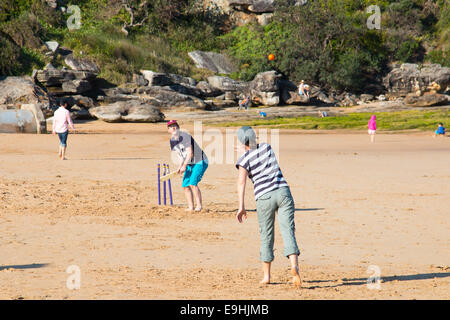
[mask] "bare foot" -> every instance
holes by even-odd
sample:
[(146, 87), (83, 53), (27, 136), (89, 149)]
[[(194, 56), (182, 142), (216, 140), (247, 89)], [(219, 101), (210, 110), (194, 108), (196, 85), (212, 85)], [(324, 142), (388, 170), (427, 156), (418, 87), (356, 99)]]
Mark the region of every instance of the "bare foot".
[(202, 209), (202, 207), (196, 207), (195, 210), (196, 212), (200, 212)]
[(185, 210), (185, 211), (190, 212), (194, 211), (194, 209), (192, 208), (188, 208), (186, 209)]
[(265, 277), (260, 281), (260, 284), (265, 285), (270, 284), (270, 279)]
[(297, 268), (293, 268), (291, 269), (291, 273), (293, 276), (293, 285), (296, 287), (300, 287), (302, 286), (302, 282)]

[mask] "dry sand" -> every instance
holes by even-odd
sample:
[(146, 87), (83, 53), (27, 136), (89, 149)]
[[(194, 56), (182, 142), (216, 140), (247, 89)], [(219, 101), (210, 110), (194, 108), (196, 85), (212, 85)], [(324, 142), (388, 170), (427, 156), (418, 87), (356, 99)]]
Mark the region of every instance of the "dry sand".
[[(280, 131), (279, 161), (296, 203), (296, 234), (302, 252), (300, 259), (303, 288), (296, 289), (290, 284), (289, 261), (281, 255), (283, 247), (277, 225), (272, 285), (262, 286), (258, 284), (262, 277), (259, 259), (259, 236), (251, 183), (247, 186), (248, 219), (240, 225), (234, 217), (237, 207), (236, 180), (237, 172), (233, 164), (211, 164), (201, 184), (205, 210), (200, 213), (187, 213), (179, 178), (172, 180), (175, 206), (171, 207), (157, 206), (156, 164), (160, 161), (169, 162), (168, 137), (164, 124), (109, 124), (95, 121), (77, 124), (78, 133), (69, 136), (68, 161), (59, 161), (57, 155), (57, 138), (51, 135), (0, 134), (0, 299), (450, 299), (450, 223), (450, 138), (433, 139), (430, 133), (378, 134), (373, 145), (366, 133)], [(77, 265), (81, 273), (80, 290), (69, 290), (67, 267)], [(381, 280), (379, 289), (369, 289), (366, 279), (373, 274), (369, 266), (379, 267)]]

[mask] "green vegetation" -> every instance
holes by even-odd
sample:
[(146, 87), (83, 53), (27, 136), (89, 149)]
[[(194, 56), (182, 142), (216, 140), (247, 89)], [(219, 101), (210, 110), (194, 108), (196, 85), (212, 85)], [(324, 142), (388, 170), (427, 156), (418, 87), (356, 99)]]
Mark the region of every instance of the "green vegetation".
[[(53, 61), (44, 54), (47, 50), (43, 44), (45, 41), (54, 40), (59, 41), (60, 45), (72, 49), (76, 56), (88, 57), (99, 64), (102, 73), (98, 76), (118, 85), (131, 80), (132, 74), (142, 69), (147, 69), (159, 72), (168, 72), (191, 76), (200, 80), (209, 74), (195, 68), (187, 53), (192, 50), (217, 50), (222, 45), (219, 36), (226, 32), (224, 16), (218, 13), (205, 11), (199, 12), (193, 11), (195, 1), (177, 0), (168, 1), (162, 0), (151, 1), (146, 7), (139, 7), (145, 1), (128, 1), (133, 5), (135, 22), (140, 22), (147, 16), (143, 25), (126, 27), (128, 34), (122, 31), (124, 25), (131, 22), (130, 15), (124, 8), (120, 0), (83, 0), (75, 2), (81, 12), (81, 29), (68, 30), (66, 23), (73, 13), (64, 13), (59, 10), (52, 10), (46, 5), (45, 0), (6, 0), (0, 6), (0, 74), (8, 75), (31, 74), (33, 68), (41, 68), (50, 61), (57, 67), (63, 65), (63, 61)], [(61, 5), (67, 8), (72, 1), (60, 1)], [(19, 57), (31, 57), (31, 61), (24, 61)]]
[(447, 110), (431, 111), (420, 111), (416, 110), (412, 111), (390, 112), (362, 113), (350, 113), (338, 116), (331, 116), (323, 118), (309, 116), (293, 118), (285, 118), (263, 119), (235, 122), (213, 124), (222, 127), (238, 127), (246, 125), (251, 126), (261, 126), (269, 128), (297, 129), (310, 130), (320, 129), (327, 130), (340, 129), (367, 130), (368, 121), (373, 113), (377, 116), (377, 130), (382, 131), (410, 130), (414, 129), (419, 130), (434, 130), (439, 122), (446, 124), (450, 124), (450, 113), (448, 109)]
[[(74, 50), (75, 55), (88, 57), (98, 63), (102, 71), (101, 77), (115, 84), (120, 84), (130, 80), (134, 72), (144, 69), (162, 72), (171, 72), (202, 79), (209, 74), (195, 68), (187, 53), (193, 50), (227, 52), (238, 61), (239, 69), (232, 77), (236, 79), (251, 80), (258, 72), (276, 69), (294, 81), (302, 79), (329, 89), (338, 90), (364, 91), (368, 84), (379, 83), (389, 62), (410, 62), (415, 63), (432, 62), (450, 66), (450, 2), (446, 0), (311, 0), (302, 6), (288, 6), (289, 0), (276, 0), (277, 10), (271, 23), (264, 27), (252, 23), (231, 29), (228, 17), (216, 10), (202, 8), (200, 0), (128, 0), (129, 8), (124, 7), (121, 0), (62, 0), (58, 3), (65, 8), (74, 3), (81, 9), (81, 28), (77, 30), (68, 30), (66, 23), (72, 14), (49, 8), (45, 0), (2, 0), (0, 4), (0, 74), (5, 75), (31, 74), (32, 68), (40, 68), (49, 62), (61, 66), (64, 61), (52, 61), (45, 53), (44, 41), (57, 40), (62, 45)], [(371, 14), (365, 10), (374, 3), (381, 8), (381, 29), (368, 29), (366, 23)], [(267, 56), (270, 52), (276, 55), (275, 61), (268, 61)], [(133, 22), (129, 11), (133, 11)]]
[[(390, 62), (417, 62), (430, 61), (449, 66), (450, 5), (448, 1), (417, 0), (383, 1), (357, 0), (321, 0), (309, 1), (307, 5), (294, 7), (287, 5), (292, 1), (286, 0), (279, 0), (273, 22), (267, 26), (249, 25), (238, 28), (223, 36), (230, 54), (238, 58), (241, 68), (235, 77), (247, 80), (253, 78), (256, 73), (272, 68), (277, 69), (296, 82), (303, 79), (330, 89), (358, 91), (364, 91), (366, 85), (379, 81), (379, 75), (386, 71), (386, 65)], [(373, 4), (379, 5), (381, 13), (381, 22), (380, 29), (369, 29), (366, 25), (367, 19), (373, 13), (367, 13), (366, 8)], [(272, 62), (267, 61), (266, 56), (273, 52), (277, 58)], [(429, 53), (424, 47), (430, 47)]]

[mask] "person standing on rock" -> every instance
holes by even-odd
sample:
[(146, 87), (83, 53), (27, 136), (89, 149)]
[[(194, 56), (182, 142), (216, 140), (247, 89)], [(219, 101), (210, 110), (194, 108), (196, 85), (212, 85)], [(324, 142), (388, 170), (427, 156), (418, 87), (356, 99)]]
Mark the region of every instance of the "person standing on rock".
[[(184, 190), (186, 199), (188, 203), (188, 207), (187, 211), (202, 211), (202, 198), (200, 189), (198, 185), (202, 178), (208, 166), (208, 159), (206, 155), (195, 141), (191, 135), (185, 132), (181, 131), (179, 125), (176, 120), (170, 120), (167, 124), (168, 132), (171, 136), (170, 143), (170, 147), (172, 151), (176, 151), (181, 161), (181, 162), (177, 170), (178, 173), (184, 173), (182, 186)], [(194, 196), (197, 204), (194, 210)]]
[(298, 259), (300, 252), (297, 245), (295, 234), (295, 224), (294, 220), (295, 206), (288, 184), (284, 178), (273, 150), (269, 144), (265, 143), (257, 144), (255, 131), (251, 127), (245, 126), (238, 129), (237, 136), (242, 148), (246, 152), (237, 160), (236, 167), (239, 171), (237, 184), (239, 207), (236, 217), (241, 224), (247, 217), (244, 200), (247, 177), (249, 177), (254, 185), (254, 190), (260, 235), (260, 256), (264, 276), (260, 284), (270, 284), (270, 276), (271, 264), (274, 259), (273, 249), (274, 245), (274, 235), (275, 211), (277, 213), (284, 246), (283, 254), (289, 259), (291, 266), (291, 271), (294, 286), (300, 287), (302, 283), (299, 272)]
[(58, 135), (60, 143), (59, 148), (59, 158), (62, 160), (66, 160), (65, 155), (66, 154), (67, 142), (69, 131), (69, 126), (74, 132), (75, 130), (74, 125), (70, 115), (70, 113), (67, 109), (68, 104), (67, 101), (63, 101), (60, 106), (54, 113), (52, 128), (53, 135)]
[(375, 142), (374, 141), (377, 127), (376, 126), (376, 116), (374, 115), (372, 115), (371, 118), (368, 123), (368, 133), (370, 137), (371, 143)]

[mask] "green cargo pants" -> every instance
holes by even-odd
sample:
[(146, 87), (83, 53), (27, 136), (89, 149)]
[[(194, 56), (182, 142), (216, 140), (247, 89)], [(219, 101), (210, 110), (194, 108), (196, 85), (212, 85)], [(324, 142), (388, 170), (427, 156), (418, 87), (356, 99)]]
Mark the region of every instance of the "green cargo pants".
[(292, 254), (300, 254), (297, 244), (295, 234), (295, 224), (294, 219), (295, 207), (293, 198), (290, 191), (289, 187), (284, 187), (270, 191), (263, 195), (256, 200), (256, 205), (260, 234), (261, 245), (260, 250), (260, 259), (265, 262), (270, 262), (274, 260), (273, 250), (274, 240), (274, 232), (275, 212), (278, 211), (278, 219), (285, 250), (283, 252), (286, 257)]

